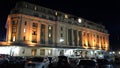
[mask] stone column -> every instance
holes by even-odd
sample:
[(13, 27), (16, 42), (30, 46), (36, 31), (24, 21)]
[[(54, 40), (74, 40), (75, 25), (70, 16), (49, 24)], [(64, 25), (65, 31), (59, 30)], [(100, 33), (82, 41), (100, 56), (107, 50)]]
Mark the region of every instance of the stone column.
[(30, 42), (32, 42), (32, 24), (34, 23), (30, 22), (29, 23), (29, 29), (27, 33), (28, 35), (29, 33), (28, 37)]
[(37, 34), (37, 42), (40, 43), (40, 36), (41, 30), (41, 26), (39, 25), (42, 25), (38, 22)]
[(55, 34), (56, 36), (55, 29), (55, 25), (53, 25), (53, 29), (52, 33), (53, 39), (53, 44), (56, 43), (55, 40)]
[(89, 36), (89, 42), (91, 48), (92, 46), (92, 36), (90, 31)]
[(74, 36), (73, 29), (71, 30), (72, 34), (72, 46), (74, 46)]
[(77, 46), (79, 46), (79, 35), (77, 30)]
[(48, 45), (48, 25), (46, 23), (45, 28), (45, 44)]
[(85, 43), (88, 48), (88, 41), (87, 32), (85, 32)]

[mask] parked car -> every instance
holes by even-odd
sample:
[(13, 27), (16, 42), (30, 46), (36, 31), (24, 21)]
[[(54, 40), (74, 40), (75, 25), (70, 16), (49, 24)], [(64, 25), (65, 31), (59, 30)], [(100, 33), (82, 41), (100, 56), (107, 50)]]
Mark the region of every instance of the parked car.
[(64, 56), (58, 56), (58, 59), (56, 68), (71, 68), (71, 65), (70, 65), (68, 57)]
[(78, 64), (78, 68), (98, 68), (97, 63), (96, 62), (92, 60), (87, 60), (89, 59), (85, 60), (87, 59), (81, 59), (79, 63)]
[(99, 68), (113, 68), (113, 65), (110, 63), (111, 62), (106, 59), (96, 59), (97, 63)]
[(49, 63), (49, 59), (46, 57), (36, 57), (29, 59), (25, 64), (25, 68), (48, 68)]
[(0, 54), (0, 68), (4, 68), (8, 66), (9, 62), (8, 55), (2, 54)]

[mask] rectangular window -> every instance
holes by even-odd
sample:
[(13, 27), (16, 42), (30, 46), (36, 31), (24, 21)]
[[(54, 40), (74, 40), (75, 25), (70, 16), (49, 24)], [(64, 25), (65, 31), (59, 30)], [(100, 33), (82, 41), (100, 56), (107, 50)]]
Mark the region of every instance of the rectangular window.
[(40, 49), (40, 55), (45, 55), (45, 49)]
[(72, 44), (72, 29), (68, 29), (68, 42), (71, 47)]
[(53, 28), (50, 24), (48, 27), (48, 44), (52, 44), (53, 42)]
[(39, 32), (41, 32), (40, 36), (41, 34), (40, 38), (41, 36), (41, 44), (45, 44), (45, 34), (46, 36), (45, 31), (45, 25), (43, 24), (41, 24), (41, 31)]
[(62, 39), (63, 35), (61, 32), (61, 37)]
[(63, 31), (63, 27), (61, 27), (61, 31)]
[(35, 57), (37, 50), (36, 49), (32, 49), (31, 53), (33, 57), (34, 55)]
[(48, 55), (52, 55), (52, 50), (50, 49), (46, 50), (48, 51)]
[(25, 40), (25, 35), (23, 38), (24, 42)]
[(12, 23), (12, 27), (11, 36), (11, 40), (12, 42), (16, 41), (16, 39), (17, 27), (18, 20), (13, 20)]
[(33, 23), (33, 27), (37, 27), (39, 25), (37, 23)]
[(37, 32), (38, 24), (37, 23), (33, 23), (32, 26), (32, 41), (33, 43), (37, 43)]
[(16, 33), (16, 28), (12, 28), (12, 33)]
[(27, 25), (27, 21), (26, 22), (25, 20), (24, 25)]

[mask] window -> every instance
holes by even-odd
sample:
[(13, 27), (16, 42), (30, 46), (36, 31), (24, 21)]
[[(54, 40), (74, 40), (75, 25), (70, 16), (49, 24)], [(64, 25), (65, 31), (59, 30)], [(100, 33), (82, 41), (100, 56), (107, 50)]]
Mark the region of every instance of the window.
[(24, 27), (24, 32), (25, 34), (26, 30)]
[(35, 9), (36, 12), (37, 8), (36, 5), (34, 9)]
[(48, 30), (51, 30), (51, 26), (47, 27), (50, 29)]
[(16, 33), (16, 28), (13, 27), (12, 29), (12, 33)]
[(56, 17), (58, 14), (56, 11), (55, 13)]
[(50, 48), (48, 51), (48, 55), (52, 55), (52, 50)]
[(65, 18), (68, 18), (68, 15), (65, 15)]
[(25, 40), (25, 35), (23, 38), (24, 42)]
[(51, 34), (49, 32), (49, 37), (51, 37)]
[(33, 31), (32, 35), (36, 35), (37, 34), (36, 31)]
[(37, 27), (37, 23), (33, 23), (33, 27)]
[(45, 55), (45, 49), (40, 49), (40, 55)]
[(46, 35), (45, 31), (45, 27), (47, 27), (43, 24), (41, 24), (41, 29), (40, 33), (41, 31), (40, 35), (41, 39), (41, 44), (45, 44), (45, 33)]
[(31, 53), (33, 57), (34, 55), (35, 57), (37, 50), (36, 49), (32, 49)]
[(63, 27), (61, 27), (61, 31), (63, 31)]
[(27, 25), (27, 22), (25, 20), (24, 25)]
[(61, 37), (63, 37), (63, 34), (61, 32)]

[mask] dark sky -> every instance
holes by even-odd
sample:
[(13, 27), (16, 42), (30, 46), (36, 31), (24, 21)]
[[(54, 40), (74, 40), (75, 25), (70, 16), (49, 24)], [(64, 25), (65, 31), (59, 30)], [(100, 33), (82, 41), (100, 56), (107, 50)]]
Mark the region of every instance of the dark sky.
[[(113, 49), (116, 48), (120, 48), (120, 6), (118, 1), (116, 0), (106, 0), (108, 1), (104, 0), (95, 0), (97, 1), (91, 0), (24, 0), (25, 1), (36, 4), (41, 5), (41, 6), (49, 8), (63, 12), (75, 15), (86, 19), (97, 23), (102, 24), (105, 26), (108, 31), (110, 35), (110, 47), (111, 45)], [(7, 17), (7, 16), (12, 8), (14, 7), (16, 2), (21, 1), (23, 0), (1, 0), (0, 1), (0, 39), (3, 40), (4, 40), (5, 36), (5, 25)]]

